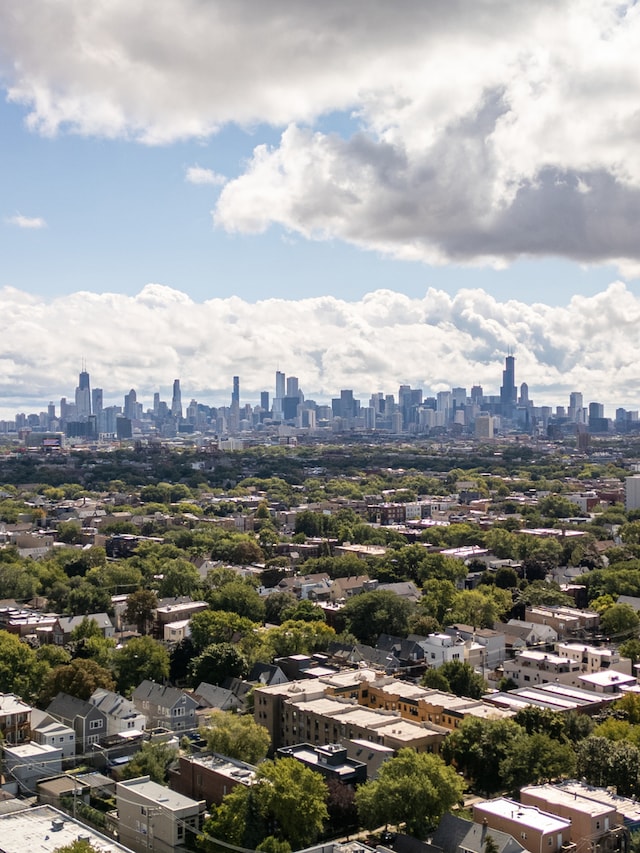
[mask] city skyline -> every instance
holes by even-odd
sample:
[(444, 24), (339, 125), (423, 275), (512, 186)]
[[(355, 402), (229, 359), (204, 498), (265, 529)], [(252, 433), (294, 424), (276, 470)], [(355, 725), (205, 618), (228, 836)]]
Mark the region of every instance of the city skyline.
[(364, 416), (369, 428), (376, 428), (376, 418), (385, 415), (388, 420), (393, 412), (400, 413), (397, 432), (418, 421), (419, 408), (430, 408), (445, 415), (443, 424), (431, 423), (431, 427), (454, 422), (456, 411), (466, 411), (459, 423), (470, 426), (477, 417), (488, 415), (528, 431), (536, 420), (560, 419), (571, 424), (587, 424), (596, 428), (596, 432), (607, 431), (606, 421), (630, 423), (638, 421), (638, 411), (616, 406), (615, 412), (605, 412), (605, 405), (580, 391), (572, 391), (564, 402), (558, 401), (553, 405), (531, 399), (526, 379), (516, 385), (516, 357), (511, 353), (505, 356), (501, 386), (497, 389), (476, 384), (453, 387), (436, 392), (402, 383), (393, 388), (355, 394), (353, 389), (335, 389), (330, 399), (314, 399), (304, 391), (297, 376), (276, 369), (271, 387), (265, 388), (251, 399), (242, 396), (240, 375), (232, 376), (229, 388), (230, 399), (211, 401), (190, 396), (190, 402), (183, 407), (181, 379), (174, 379), (166, 401), (161, 390), (154, 391), (151, 406), (139, 400), (136, 389), (132, 388), (118, 399), (116, 391), (105, 397), (103, 387), (91, 387), (90, 375), (84, 360), (72, 403), (65, 395), (59, 401), (51, 400), (37, 411), (16, 413), (14, 428), (11, 419), (0, 419), (0, 432), (35, 425), (39, 415), (38, 429), (63, 429), (75, 425), (70, 435), (84, 436), (84, 427), (77, 426), (93, 421), (89, 434), (116, 433), (116, 420), (121, 417), (131, 422), (154, 419), (159, 423), (194, 421), (196, 407), (218, 411), (224, 418), (224, 432), (239, 433), (241, 420), (261, 412), (258, 422), (266, 417), (271, 421), (289, 423), (300, 419), (299, 426), (315, 428), (317, 418), (302, 418), (303, 410), (323, 411), (322, 417), (343, 418), (347, 424), (359, 416)]
[(257, 393), (277, 363), (292, 363), (310, 393), (328, 395), (332, 389), (390, 387), (400, 380), (435, 391), (471, 380), (488, 386), (494, 362), (516, 351), (534, 396), (554, 402), (580, 387), (608, 405), (638, 406), (640, 381), (635, 362), (639, 308), (640, 245), (636, 238), (640, 193), (636, 124), (640, 85), (635, 46), (640, 36), (640, 8), (630, 0), (533, 4), (406, 1), (400, 9), (379, 0), (314, 4), (165, 0), (161, 16), (150, 0), (92, 5), (25, 0), (0, 12), (0, 342), (0, 417), (31, 407), (50, 390), (62, 397), (84, 356), (118, 388), (135, 387), (146, 397), (169, 376), (181, 376), (197, 395), (215, 399), (235, 374)]

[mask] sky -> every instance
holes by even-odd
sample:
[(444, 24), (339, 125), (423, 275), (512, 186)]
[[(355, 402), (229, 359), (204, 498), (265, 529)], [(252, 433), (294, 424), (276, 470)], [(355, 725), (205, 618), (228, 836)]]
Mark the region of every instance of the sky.
[(257, 403), (261, 389), (273, 393), (275, 370), (298, 376), (305, 395), (323, 402), (348, 387), (362, 398), (406, 384), (430, 392), (481, 383), (487, 393), (498, 393), (505, 354), (516, 354), (516, 383), (526, 381), (536, 405), (567, 404), (571, 390), (604, 404), (610, 417), (616, 405), (640, 409), (640, 373), (636, 367), (640, 310), (640, 62), (640, 5), (622, 0), (397, 0), (325, 0), (316, 3), (287, 0), (22, 0), (0, 7), (0, 418), (43, 408), (73, 394), (83, 362), (108, 403), (119, 403), (131, 386), (148, 405), (155, 390), (170, 401), (172, 380), (180, 377), (184, 400), (229, 404), (233, 374), (241, 377), (241, 402)]

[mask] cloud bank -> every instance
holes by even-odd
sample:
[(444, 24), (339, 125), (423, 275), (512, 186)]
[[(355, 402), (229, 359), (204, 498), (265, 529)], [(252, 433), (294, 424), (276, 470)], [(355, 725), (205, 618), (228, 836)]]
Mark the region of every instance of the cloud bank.
[[(114, 0), (107, 4), (23, 0), (0, 11), (0, 67), (9, 99), (25, 107), (29, 127), (42, 134), (65, 132), (163, 145), (186, 139), (206, 140), (229, 122), (254, 130), (258, 138), (251, 158), (222, 190), (214, 211), (215, 225), (228, 231), (259, 232), (274, 224), (313, 239), (337, 238), (370, 250), (431, 263), (504, 264), (518, 257), (559, 256), (585, 263), (615, 262), (630, 277), (640, 273), (640, 156), (640, 63), (640, 5), (628, 0), (539, 0), (525, 4), (504, 0), (407, 0), (398, 5), (382, 0), (325, 0), (321, 3), (292, 3), (288, 0), (164, 0), (160, 7), (151, 0)], [(264, 123), (282, 130), (278, 144), (266, 146), (258, 136)]]
[(25, 293), (7, 288), (0, 290), (0, 413), (12, 418), (16, 411), (43, 411), (48, 401), (73, 396), (83, 358), (94, 386), (103, 387), (106, 402), (122, 404), (123, 394), (136, 387), (138, 399), (151, 406), (154, 391), (169, 399), (173, 380), (180, 377), (184, 403), (193, 397), (209, 405), (229, 404), (233, 375), (240, 375), (242, 402), (258, 403), (260, 390), (274, 391), (276, 369), (298, 377), (306, 396), (326, 403), (343, 388), (352, 388), (365, 404), (375, 391), (396, 394), (401, 383), (433, 392), (455, 386), (483, 385), (486, 394), (498, 393), (505, 354), (515, 351), (517, 384), (526, 381), (536, 405), (567, 405), (569, 391), (583, 391), (585, 402), (603, 402), (611, 416), (615, 405), (640, 408), (640, 378), (637, 371), (637, 331), (640, 320), (640, 299), (621, 282), (615, 282), (594, 297), (573, 297), (566, 306), (529, 305), (513, 300), (500, 302), (481, 290), (462, 290), (454, 296), (430, 288), (420, 300), (387, 290), (372, 291), (356, 303), (327, 296), (298, 300), (267, 299), (253, 304), (234, 297), (197, 303), (185, 294), (159, 284), (148, 284), (135, 296), (80, 292), (43, 302)]

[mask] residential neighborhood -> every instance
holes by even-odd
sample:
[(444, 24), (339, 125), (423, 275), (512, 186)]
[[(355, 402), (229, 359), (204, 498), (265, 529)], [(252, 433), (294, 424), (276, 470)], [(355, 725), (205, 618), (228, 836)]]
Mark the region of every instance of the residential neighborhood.
[[(214, 850), (216, 837), (251, 850), (270, 837), (296, 851), (320, 842), (346, 852), (348, 834), (363, 831), (362, 847), (385, 845), (397, 850), (483, 851), (487, 833), (501, 850), (598, 850), (629, 852), (640, 823), (633, 797), (640, 795), (640, 532), (640, 506), (633, 505), (640, 455), (596, 460), (566, 446), (523, 447), (510, 442), (492, 444), (491, 453), (450, 448), (452, 459), (430, 451), (409, 466), (400, 447), (371, 449), (367, 467), (361, 448), (314, 449), (314, 466), (300, 448), (273, 455), (271, 476), (257, 477), (252, 450), (228, 460), (245, 475), (212, 490), (189, 459), (194, 450), (166, 449), (176, 482), (150, 482), (157, 460), (150, 445), (125, 452), (102, 485), (5, 482), (0, 495), (0, 726), (3, 742), (3, 794), (16, 814), (58, 809), (52, 821), (78, 821), (128, 850)], [(308, 785), (309, 819), (303, 828), (288, 825), (282, 798), (302, 795)], [(27, 459), (35, 477), (72, 461), (67, 455), (39, 458)], [(94, 477), (102, 458), (93, 452), (73, 462)], [(0, 456), (0, 479), (11, 479), (20, 459)], [(407, 787), (400, 800), (383, 794), (393, 777)], [(255, 797), (256, 825), (231, 820), (248, 809)], [(573, 499), (588, 489), (594, 498), (579, 509)], [(383, 454), (398, 467), (371, 463)], [(150, 481), (134, 487), (129, 474)]]

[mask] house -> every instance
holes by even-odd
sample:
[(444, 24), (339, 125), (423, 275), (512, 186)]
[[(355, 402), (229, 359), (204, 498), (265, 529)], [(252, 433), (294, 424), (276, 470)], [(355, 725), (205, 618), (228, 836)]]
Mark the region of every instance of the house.
[(158, 684), (149, 680), (145, 680), (134, 690), (132, 698), (136, 709), (147, 718), (149, 727), (162, 727), (175, 732), (189, 731), (195, 729), (198, 724), (196, 713), (198, 703), (192, 696), (177, 688)]
[(203, 601), (194, 601), (188, 597), (180, 597), (159, 600), (155, 613), (155, 622), (153, 628), (153, 635), (158, 639), (163, 639), (165, 635), (165, 626), (169, 623), (189, 620), (191, 616), (198, 612), (209, 609), (209, 605)]
[(57, 747), (30, 742), (12, 746), (4, 745), (3, 750), (3, 757), (5, 773), (15, 779), (18, 783), (21, 791), (31, 795), (36, 793), (36, 780), (60, 773), (62, 762), (62, 750)]
[(558, 632), (550, 625), (532, 621), (511, 619), (506, 624), (497, 623), (493, 626), (497, 631), (501, 631), (505, 637), (505, 645), (507, 649), (514, 651), (525, 647), (546, 645), (555, 643), (558, 639)]
[(97, 613), (84, 616), (69, 616), (71, 617), (59, 616), (56, 620), (52, 629), (52, 642), (57, 645), (65, 645), (70, 641), (72, 632), (82, 624), (85, 619), (95, 622), (104, 638), (112, 638), (114, 634), (114, 627), (109, 616), (105, 613)]
[(149, 775), (119, 782), (116, 787), (117, 823), (118, 835), (122, 842), (138, 853), (152, 849), (157, 853), (177, 853), (190, 849), (195, 836), (202, 828), (206, 804), (204, 800), (196, 801), (150, 780)]
[(83, 754), (89, 751), (93, 744), (98, 744), (107, 734), (106, 714), (90, 702), (79, 699), (63, 692), (59, 692), (46, 709), (49, 715), (68, 726), (74, 729), (76, 736), (76, 750), (78, 754)]
[(76, 754), (76, 737), (74, 729), (56, 719), (45, 711), (33, 709), (31, 713), (31, 740), (39, 744), (61, 748), (63, 761), (74, 758)]
[(10, 744), (19, 744), (30, 740), (30, 728), (33, 709), (17, 695), (10, 693), (8, 694), (0, 694), (0, 734), (3, 741)]
[(571, 843), (571, 820), (543, 811), (535, 806), (528, 806), (504, 797), (475, 804), (473, 808), (474, 821), (486, 825), (492, 830), (500, 830), (518, 839), (529, 853), (574, 853), (576, 846)]
[(360, 576), (351, 576), (340, 578), (336, 578), (331, 585), (329, 596), (330, 600), (334, 602), (339, 601), (345, 601), (354, 596), (363, 592), (370, 581), (369, 575), (364, 575)]
[(236, 711), (242, 708), (242, 704), (235, 694), (230, 690), (217, 685), (213, 685), (206, 682), (201, 682), (199, 686), (193, 692), (193, 697), (198, 703), (198, 710), (201, 716), (203, 711), (207, 713), (211, 711)]
[(488, 835), (492, 838), (497, 848), (497, 853), (524, 853), (525, 848), (509, 834), (496, 829), (489, 830), (487, 825), (472, 822), (456, 816), (445, 812), (431, 840), (432, 845), (445, 853), (485, 853)]
[(88, 701), (104, 712), (106, 719), (106, 735), (111, 736), (124, 732), (145, 731), (147, 720), (144, 714), (140, 713), (132, 701), (126, 699), (119, 694), (102, 688), (97, 688)]

